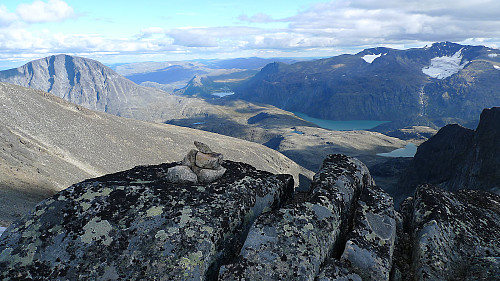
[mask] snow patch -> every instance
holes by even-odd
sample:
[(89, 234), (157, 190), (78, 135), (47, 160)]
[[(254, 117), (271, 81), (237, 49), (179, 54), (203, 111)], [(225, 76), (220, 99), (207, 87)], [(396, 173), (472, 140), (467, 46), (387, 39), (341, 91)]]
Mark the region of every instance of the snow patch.
[(498, 56), (498, 54), (494, 53), (490, 54), (488, 54), (489, 57), (494, 58)]
[(231, 95), (234, 95), (234, 92), (219, 92), (215, 93), (212, 93), (212, 95), (219, 97), (223, 97)]
[(462, 58), (462, 49), (461, 49), (452, 56), (434, 57), (436, 58), (431, 59), (431, 65), (426, 67), (422, 68), (422, 72), (427, 75), (433, 78), (442, 79), (449, 77), (459, 72), (468, 62), (466, 61), (461, 64)]
[(366, 62), (371, 64), (374, 60), (386, 54), (379, 54), (377, 55), (371, 54), (367, 55), (365, 55), (361, 58), (366, 61)]
[(494, 65), (494, 68), (498, 70), (500, 70), (500, 66), (496, 65)]

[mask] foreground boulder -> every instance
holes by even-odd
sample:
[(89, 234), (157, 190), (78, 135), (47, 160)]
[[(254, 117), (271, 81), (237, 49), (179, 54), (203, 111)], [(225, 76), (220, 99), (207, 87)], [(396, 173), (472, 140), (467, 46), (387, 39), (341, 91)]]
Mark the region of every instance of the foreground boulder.
[(349, 278), (354, 278), (354, 273), (361, 279), (365, 281), (371, 280), (378, 281), (389, 280), (391, 271), (396, 237), (396, 214), (392, 198), (385, 192), (375, 186), (369, 186), (363, 190), (356, 205), (356, 210), (354, 214), (354, 223), (352, 231), (347, 236), (348, 240), (345, 244), (345, 248), (340, 259), (340, 264), (336, 268), (341, 268), (343, 267), (349, 270), (343, 272), (335, 269), (333, 276), (331, 269), (328, 268), (323, 271), (321, 277), (327, 281), (326, 277), (331, 277), (327, 280), (341, 280), (341, 277)]
[(169, 183), (164, 179), (168, 169), (177, 165), (176, 163), (142, 167), (85, 181), (74, 185), (37, 205), (35, 209), (21, 220), (11, 225), (0, 239), (0, 279), (97, 280), (133, 280), (154, 278), (160, 280), (204, 280), (216, 274), (219, 266), (237, 253), (250, 226), (257, 216), (265, 210), (275, 208), (293, 193), (293, 178), (288, 175), (276, 175), (257, 170), (246, 164), (228, 161), (223, 164), (227, 170), (218, 181), (202, 185), (186, 183), (178, 184)]
[(342, 237), (346, 237), (348, 230), (348, 224), (358, 197), (363, 190), (374, 183), (365, 165), (356, 159), (337, 154), (328, 156), (324, 161), (322, 168), (314, 177), (310, 192), (304, 198), (300, 198), (278, 210), (266, 213), (260, 216), (251, 228), (241, 251), (241, 255), (236, 262), (225, 266), (220, 271), (219, 280), (314, 280), (320, 271), (321, 266), (329, 256), (339, 252), (342, 247)]
[[(410, 241), (409, 254), (410, 258), (409, 264), (406, 268), (402, 266), (398, 269), (403, 275), (400, 280), (409, 280), (413, 278), (417, 280), (500, 280), (500, 196), (488, 192), (473, 190), (462, 190), (456, 193), (448, 192), (431, 185), (422, 185), (417, 190), (414, 198), (404, 202), (402, 206), (403, 215), (405, 219), (405, 226)], [(404, 259), (404, 250), (402, 255), (398, 255), (396, 259)]]

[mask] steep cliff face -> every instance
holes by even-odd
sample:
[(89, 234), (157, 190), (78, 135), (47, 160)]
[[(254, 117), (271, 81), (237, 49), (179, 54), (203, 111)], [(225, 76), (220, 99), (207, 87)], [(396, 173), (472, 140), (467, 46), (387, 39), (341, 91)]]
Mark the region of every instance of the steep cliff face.
[(493, 107), (482, 112), (479, 125), (475, 131), (456, 125), (448, 125), (444, 127), (434, 136), (420, 146), (406, 173), (402, 178), (401, 183), (410, 193), (419, 184), (429, 183), (438, 185), (448, 190), (458, 190), (463, 188), (487, 190), (499, 192), (500, 190), (500, 107)]

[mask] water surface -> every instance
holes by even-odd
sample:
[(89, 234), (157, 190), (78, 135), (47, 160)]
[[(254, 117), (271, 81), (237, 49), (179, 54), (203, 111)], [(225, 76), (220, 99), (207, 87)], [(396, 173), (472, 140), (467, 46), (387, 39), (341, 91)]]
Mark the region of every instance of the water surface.
[(390, 157), (414, 157), (415, 154), (417, 150), (417, 146), (416, 145), (412, 143), (408, 143), (405, 148), (400, 148), (388, 153), (380, 153), (376, 154), (379, 156)]
[(391, 121), (385, 121), (363, 120), (357, 120), (341, 121), (322, 119), (311, 117), (306, 114), (298, 112), (292, 112), (297, 116), (305, 120), (315, 124), (322, 128), (339, 131), (352, 130), (366, 130), (371, 129), (381, 124), (386, 123)]

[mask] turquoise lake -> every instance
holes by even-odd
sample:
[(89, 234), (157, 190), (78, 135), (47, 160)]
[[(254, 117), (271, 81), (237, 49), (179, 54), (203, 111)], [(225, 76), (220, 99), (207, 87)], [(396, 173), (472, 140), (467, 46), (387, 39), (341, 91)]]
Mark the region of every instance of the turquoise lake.
[(352, 130), (366, 130), (371, 129), (381, 124), (386, 123), (390, 121), (383, 121), (361, 120), (338, 121), (332, 120), (322, 119), (311, 117), (306, 114), (298, 112), (292, 112), (297, 116), (305, 120), (315, 124), (322, 128), (339, 131)]
[(416, 145), (412, 143), (408, 143), (405, 148), (400, 148), (388, 153), (380, 153), (376, 154), (379, 156), (390, 157), (414, 157), (414, 154), (415, 156), (417, 150), (417, 146)]

